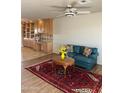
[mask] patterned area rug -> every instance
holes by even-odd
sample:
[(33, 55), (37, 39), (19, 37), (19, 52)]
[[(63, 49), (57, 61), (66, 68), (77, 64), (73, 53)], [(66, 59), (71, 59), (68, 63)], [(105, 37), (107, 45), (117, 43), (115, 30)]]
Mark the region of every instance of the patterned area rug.
[(94, 74), (86, 70), (76, 67), (68, 67), (66, 75), (66, 78), (64, 74), (63, 75), (63, 71), (64, 71), (62, 67), (60, 66), (54, 65), (53, 67), (53, 61), (51, 60), (49, 60), (44, 62), (25, 68), (40, 78), (51, 84), (61, 90), (65, 93), (100, 93), (100, 91), (102, 84), (102, 76), (100, 75)]

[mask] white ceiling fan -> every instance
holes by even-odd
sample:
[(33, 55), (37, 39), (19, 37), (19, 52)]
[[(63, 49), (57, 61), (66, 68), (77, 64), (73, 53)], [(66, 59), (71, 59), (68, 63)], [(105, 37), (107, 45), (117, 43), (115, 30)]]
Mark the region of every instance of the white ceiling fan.
[(70, 16), (74, 16), (79, 15), (88, 14), (91, 12), (89, 11), (80, 11), (80, 9), (89, 8), (91, 8), (86, 6), (77, 7), (74, 5), (79, 4), (83, 4), (81, 5), (89, 3), (89, 0), (81, 0), (77, 2), (76, 1), (70, 2), (70, 0), (66, 0), (69, 2), (67, 2), (67, 6), (64, 7), (60, 6), (52, 6), (52, 7), (60, 9), (63, 9), (61, 10), (57, 10), (63, 12), (63, 14), (61, 15), (55, 16), (57, 17)]

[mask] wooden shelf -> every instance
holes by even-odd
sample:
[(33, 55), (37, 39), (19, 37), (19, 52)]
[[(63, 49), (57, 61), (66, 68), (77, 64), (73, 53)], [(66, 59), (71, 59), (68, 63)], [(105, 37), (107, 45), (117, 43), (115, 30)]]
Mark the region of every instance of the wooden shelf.
[(24, 38), (33, 38), (32, 34), (34, 34), (34, 23), (32, 22), (23, 22), (22, 25), (22, 30), (24, 34), (23, 35)]

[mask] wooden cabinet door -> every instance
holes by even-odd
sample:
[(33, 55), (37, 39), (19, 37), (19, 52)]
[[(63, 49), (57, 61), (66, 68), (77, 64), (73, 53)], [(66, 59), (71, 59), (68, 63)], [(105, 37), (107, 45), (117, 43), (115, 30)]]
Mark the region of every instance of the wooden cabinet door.
[(43, 45), (43, 51), (47, 53), (47, 45), (45, 41), (42, 45)]
[(44, 19), (44, 33), (48, 33), (49, 29), (49, 24), (48, 19)]
[(51, 34), (53, 34), (53, 23), (52, 19), (45, 19), (43, 20), (44, 22), (44, 33)]
[(50, 24), (49, 22), (50, 26), (48, 27), (50, 27), (49, 29), (50, 31), (49, 32), (52, 36), (53, 32), (53, 20), (51, 19), (49, 20)]
[(35, 50), (37, 51), (41, 51), (41, 44), (36, 43), (35, 46)]
[(41, 51), (43, 51), (43, 44), (41, 44)]
[(23, 42), (24, 47), (28, 47), (29, 45), (29, 43), (27, 39), (24, 39)]
[(45, 42), (41, 44), (41, 51), (42, 51), (46, 53), (52, 53), (52, 47), (53, 49), (52, 45), (53, 46), (52, 42)]
[(43, 20), (37, 20), (35, 23), (35, 29), (38, 34), (38, 32), (41, 33), (39, 32), (43, 33), (44, 29), (44, 24)]
[(23, 40), (23, 46), (25, 47), (26, 46), (26, 42), (24, 38)]
[(53, 43), (51, 42), (47, 42), (47, 53), (52, 53), (53, 47)]
[(47, 52), (47, 47), (45, 42), (42, 42), (41, 45), (41, 51), (46, 52)]

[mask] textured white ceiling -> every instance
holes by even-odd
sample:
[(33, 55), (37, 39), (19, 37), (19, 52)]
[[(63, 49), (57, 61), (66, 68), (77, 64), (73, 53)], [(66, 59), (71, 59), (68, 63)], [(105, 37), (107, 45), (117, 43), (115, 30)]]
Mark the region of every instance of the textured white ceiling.
[[(53, 18), (58, 15), (62, 14), (62, 12), (58, 12), (57, 10), (59, 10), (59, 9), (51, 7), (52, 6), (66, 6), (67, 4), (67, 0), (21, 0), (21, 14), (22, 18), (26, 18), (36, 20), (34, 19), (43, 18)], [(102, 0), (91, 0), (91, 3), (84, 5), (77, 4), (77, 6), (90, 6), (90, 8), (81, 9), (84, 10), (90, 10), (92, 12), (98, 12), (102, 11)], [(71, 2), (74, 1), (80, 1), (78, 0), (70, 0)]]

